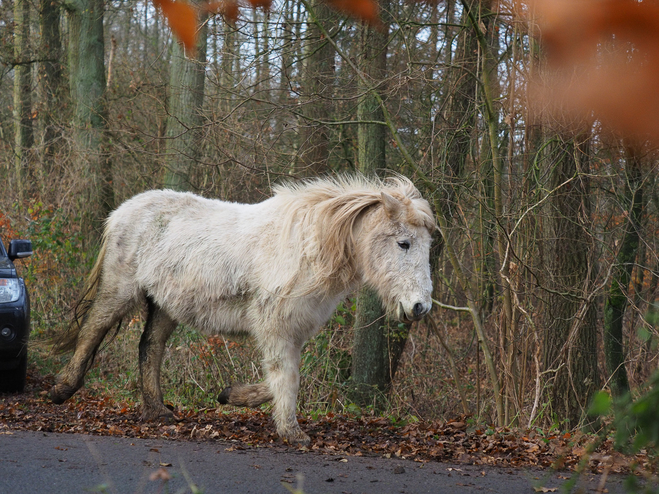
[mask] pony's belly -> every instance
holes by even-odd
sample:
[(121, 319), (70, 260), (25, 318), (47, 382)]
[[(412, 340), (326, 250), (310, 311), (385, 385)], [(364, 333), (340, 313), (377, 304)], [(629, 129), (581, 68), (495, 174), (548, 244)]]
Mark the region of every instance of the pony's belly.
[(201, 317), (197, 317), (193, 325), (206, 334), (244, 335), (250, 333), (250, 325), (245, 313), (244, 309), (222, 307), (205, 313)]

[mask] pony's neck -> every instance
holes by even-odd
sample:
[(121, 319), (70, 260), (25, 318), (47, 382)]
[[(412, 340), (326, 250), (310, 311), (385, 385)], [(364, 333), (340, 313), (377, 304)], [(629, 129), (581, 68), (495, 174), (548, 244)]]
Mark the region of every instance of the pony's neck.
[(355, 268), (353, 289), (365, 283), (365, 267), (369, 262), (370, 243), (373, 241), (373, 233), (376, 229), (377, 224), (383, 221), (383, 212), (381, 207), (373, 206), (364, 211), (356, 220), (353, 229), (351, 242), (354, 242), (354, 264)]

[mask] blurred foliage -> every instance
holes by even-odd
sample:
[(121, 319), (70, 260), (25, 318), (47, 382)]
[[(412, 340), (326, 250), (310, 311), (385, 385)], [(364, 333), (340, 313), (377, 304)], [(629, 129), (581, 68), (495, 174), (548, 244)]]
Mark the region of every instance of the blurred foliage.
[[(641, 476), (631, 475), (626, 480), (626, 487), (629, 492), (659, 493), (659, 479), (653, 476), (649, 477), (648, 471), (656, 473), (659, 469), (659, 371), (655, 371), (645, 384), (635, 391), (635, 395), (627, 394), (619, 399), (614, 399), (608, 391), (601, 391), (595, 395), (589, 410), (590, 415), (599, 417), (609, 425), (602, 429), (599, 436), (613, 435), (616, 449), (628, 455), (643, 453), (648, 460), (648, 464), (635, 472)], [(653, 304), (646, 313), (645, 320), (656, 328), (659, 321), (656, 304)], [(641, 339), (651, 342), (652, 332), (644, 330), (638, 335)], [(645, 476), (645, 482), (640, 481)]]

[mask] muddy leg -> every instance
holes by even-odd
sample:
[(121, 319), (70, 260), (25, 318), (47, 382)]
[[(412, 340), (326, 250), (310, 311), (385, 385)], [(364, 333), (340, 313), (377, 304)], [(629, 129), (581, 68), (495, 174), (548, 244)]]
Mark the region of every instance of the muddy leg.
[(173, 320), (155, 303), (147, 297), (148, 309), (148, 315), (144, 330), (139, 345), (139, 358), (141, 389), (143, 398), (142, 415), (142, 420), (161, 420), (170, 421), (175, 419), (173, 412), (164, 406), (160, 382), (161, 365), (166, 342), (178, 324)]
[(119, 302), (112, 300), (96, 300), (83, 323), (72, 358), (56, 377), (56, 383), (49, 392), (50, 399), (57, 404), (62, 403), (73, 395), (84, 384), (84, 376), (91, 366), (95, 355), (104, 338), (111, 328), (115, 327), (130, 307), (128, 303), (123, 301)]

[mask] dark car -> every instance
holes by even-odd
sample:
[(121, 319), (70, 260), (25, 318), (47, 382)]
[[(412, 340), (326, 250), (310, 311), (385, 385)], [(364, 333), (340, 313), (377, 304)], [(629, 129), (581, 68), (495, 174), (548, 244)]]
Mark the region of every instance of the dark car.
[(27, 365), (27, 349), (30, 330), (30, 305), (29, 296), (22, 278), (18, 277), (13, 260), (27, 257), (32, 254), (32, 243), (28, 240), (14, 240), (10, 242), (8, 253), (0, 239), (0, 392), (20, 392), (25, 388)]

